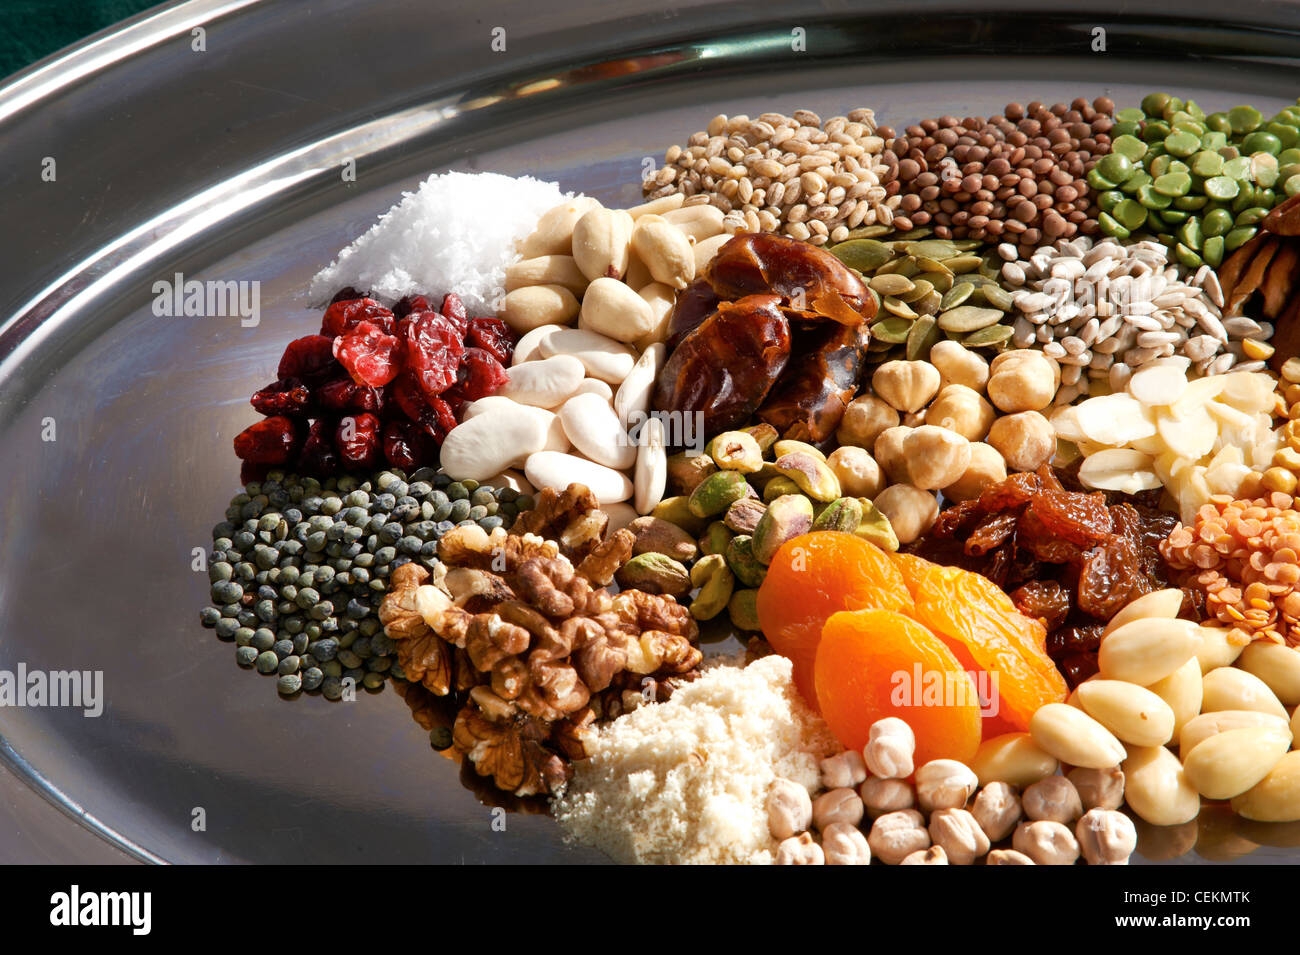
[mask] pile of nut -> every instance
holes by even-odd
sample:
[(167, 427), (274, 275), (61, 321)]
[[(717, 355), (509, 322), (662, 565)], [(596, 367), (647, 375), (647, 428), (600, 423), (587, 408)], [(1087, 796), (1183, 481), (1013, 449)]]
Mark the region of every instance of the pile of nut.
[(1099, 157), (1109, 151), (1114, 103), (1102, 96), (1090, 104), (1082, 98), (1048, 107), (1038, 103), (1008, 105), (1003, 116), (959, 119), (950, 115), (921, 122), (890, 142), (883, 158), (898, 176), (888, 187), (892, 197), (902, 197), (894, 218), (897, 229), (931, 226), (938, 238), (1002, 239), (1018, 244), (1027, 256), (1041, 243), (1097, 231), (1096, 201), (1085, 178)]
[[(873, 858), (892, 865), (971, 865), (982, 859), (987, 865), (1071, 865), (1082, 855), (1089, 864), (1126, 864), (1137, 843), (1135, 824), (1121, 811), (1124, 778), (1119, 772), (1077, 768), (1067, 776), (1056, 775), (1057, 761), (1037, 750), (1019, 734), (996, 749), (982, 749), (974, 768), (952, 759), (936, 759), (914, 768), (915, 737), (907, 722), (891, 716), (875, 722), (863, 752), (846, 751), (821, 761), (821, 783), (826, 789), (813, 799), (803, 786), (785, 779), (775, 780), (767, 799), (770, 832), (779, 841), (776, 864), (868, 865)], [(1010, 838), (1010, 847), (992, 848)]]
[(890, 361), (880, 366), (871, 377), (871, 390), (850, 403), (836, 435), (841, 446), (833, 456), (852, 461), (856, 471), (875, 475), (878, 488), (872, 500), (889, 520), (901, 544), (911, 543), (930, 529), (940, 510), (934, 491), (953, 501), (970, 500), (991, 484), (1005, 479), (1009, 471), (1031, 471), (1050, 460), (1056, 451), (1056, 430), (1042, 412), (1051, 404), (1059, 383), (1060, 369), (1053, 360), (1034, 350), (1007, 350), (989, 362), (955, 341), (942, 341), (931, 348), (929, 361)]
[(828, 456), (809, 444), (789, 439), (779, 440), (772, 425), (761, 424), (717, 435), (701, 454), (683, 452), (668, 458), (668, 482), (671, 493), (648, 515), (635, 519), (627, 528), (634, 536), (631, 558), (616, 573), (619, 584), (681, 598), (698, 588), (689, 610), (696, 620), (710, 620), (726, 609), (734, 626), (743, 631), (759, 631), (755, 599), (771, 560), (784, 542), (811, 531), (830, 530), (857, 534), (891, 552), (900, 544), (884, 511), (871, 502), (882, 486), (879, 470), (870, 456), (855, 448), (839, 448)]
[(543, 490), (535, 510), (521, 517), (509, 534), (501, 527), (489, 533), (476, 526), (457, 527), (439, 539), (436, 575), (412, 563), (393, 573), (393, 586), (379, 612), (406, 678), (440, 697), (454, 693), (461, 704), (453, 730), (453, 743), (481, 776), (490, 776), (498, 788), (523, 796), (552, 792), (571, 775), (570, 760), (585, 758), (589, 729), (596, 720), (613, 718), (643, 700), (647, 678), (653, 681), (655, 699), (666, 698), (682, 680), (691, 679), (703, 655), (696, 646), (698, 628), (686, 610), (671, 598), (627, 588), (614, 595), (605, 589), (632, 549), (633, 535), (625, 529), (607, 533), (608, 519), (589, 490), (575, 483), (562, 492)]
[(672, 145), (665, 154), (665, 164), (641, 184), (647, 199), (654, 200), (680, 195), (690, 204), (705, 203), (725, 214), (726, 232), (776, 232), (817, 245), (845, 240), (850, 230), (862, 226), (891, 226), (900, 198), (886, 195), (892, 169), (881, 160), (887, 129), (877, 131), (873, 111), (862, 108), (824, 121), (813, 111), (799, 109), (790, 117), (770, 111), (753, 120), (746, 116), (714, 116), (706, 130), (692, 134), (686, 146)]

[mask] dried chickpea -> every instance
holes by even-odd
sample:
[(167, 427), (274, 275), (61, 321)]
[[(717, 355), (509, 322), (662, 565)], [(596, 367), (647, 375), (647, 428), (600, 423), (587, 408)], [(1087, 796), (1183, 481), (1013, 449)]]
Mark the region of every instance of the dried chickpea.
[(911, 853), (901, 860), (900, 865), (949, 865), (947, 854), (942, 846), (932, 846), (927, 849), (920, 849)]
[(1135, 825), (1129, 817), (1119, 811), (1099, 808), (1090, 810), (1078, 820), (1075, 831), (1077, 841), (1088, 864), (1093, 865), (1126, 865), (1137, 844), (1137, 834)]
[(1007, 471), (1006, 464), (999, 452), (990, 445), (982, 442), (970, 442), (971, 460), (966, 470), (957, 481), (943, 489), (945, 497), (957, 502), (975, 499), (989, 486), (1007, 480)]
[(988, 434), (988, 443), (1000, 453), (1010, 471), (1033, 471), (1051, 459), (1057, 448), (1055, 428), (1040, 412), (1030, 410), (1001, 417), (994, 422)]
[(1022, 804), (1025, 816), (1031, 820), (1048, 820), (1066, 824), (1073, 823), (1084, 814), (1080, 795), (1071, 782), (1065, 776), (1055, 775), (1041, 780), (1027, 787), (1022, 796)]
[(777, 778), (771, 784), (766, 801), (769, 830), (775, 839), (784, 840), (807, 830), (811, 825), (813, 814), (813, 805), (807, 789), (801, 784), (785, 778)]
[(963, 384), (950, 384), (943, 388), (927, 409), (925, 419), (926, 423), (953, 431), (970, 441), (980, 441), (986, 436), (996, 417), (996, 411), (978, 392)]
[(904, 779), (882, 778), (873, 776), (864, 781), (859, 788), (859, 794), (864, 803), (868, 817), (874, 819), (886, 813), (915, 808), (915, 795), (911, 786)]
[(850, 788), (837, 788), (821, 794), (813, 802), (813, 824), (821, 832), (834, 823), (844, 823), (855, 826), (862, 821), (864, 813), (864, 804), (856, 792)]
[(825, 855), (821, 846), (817, 844), (810, 833), (805, 832), (797, 836), (793, 836), (784, 840), (778, 845), (775, 864), (780, 865), (820, 865), (825, 864)]
[(986, 859), (986, 865), (1036, 865), (1034, 861), (1023, 853), (1010, 849), (998, 849), (989, 853)]
[(1103, 809), (1115, 810), (1124, 804), (1124, 773), (1118, 766), (1105, 769), (1074, 768), (1068, 773), (1068, 778), (1075, 788), (1080, 798), (1082, 806), (1085, 810)]
[(887, 864), (898, 864), (914, 852), (929, 848), (931, 844), (930, 836), (921, 812), (910, 809), (885, 814), (875, 819), (868, 837), (868, 842), (873, 854)]
[(1014, 787), (1004, 782), (993, 782), (983, 787), (977, 794), (972, 805), (971, 813), (988, 837), (991, 842), (998, 842), (1010, 835), (1022, 817), (1022, 806), (1021, 801)]
[(877, 438), (883, 431), (899, 425), (900, 417), (897, 410), (875, 395), (867, 394), (856, 398), (847, 405), (836, 435), (837, 440), (841, 446), (856, 446), (871, 450)]
[(1013, 848), (1026, 855), (1039, 865), (1074, 865), (1080, 854), (1078, 842), (1069, 828), (1058, 822), (1044, 820), (1022, 823), (1017, 827), (1013, 836)]
[(959, 761), (951, 759), (934, 759), (916, 769), (915, 780), (918, 801), (923, 811), (964, 808), (968, 800), (978, 787), (978, 778), (971, 769)]
[(989, 851), (991, 842), (989, 838), (972, 814), (964, 809), (942, 809), (934, 812), (930, 818), (929, 831), (933, 844), (944, 849), (951, 863), (957, 865), (970, 865)]
[(915, 736), (910, 726), (903, 720), (897, 717), (886, 717), (874, 722), (869, 729), (869, 739), (863, 750), (864, 761), (867, 768), (873, 775), (882, 779), (904, 779), (913, 774), (914, 764)]
[(1297, 486), (1297, 476), (1291, 471), (1282, 467), (1270, 467), (1264, 471), (1261, 480), (1262, 486), (1268, 490), (1286, 494), (1293, 494)]
[(871, 850), (866, 837), (856, 826), (845, 823), (832, 823), (822, 832), (822, 844), (826, 865), (869, 865), (871, 860)]
[(881, 468), (868, 451), (861, 447), (845, 445), (838, 448), (828, 456), (827, 463), (840, 482), (841, 492), (844, 496), (874, 498), (884, 487), (885, 479)]

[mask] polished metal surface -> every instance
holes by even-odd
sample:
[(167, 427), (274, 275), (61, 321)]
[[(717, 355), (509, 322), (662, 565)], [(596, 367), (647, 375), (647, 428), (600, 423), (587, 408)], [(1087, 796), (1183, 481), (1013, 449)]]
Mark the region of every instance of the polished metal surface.
[[(303, 294), (310, 276), (427, 173), (450, 168), (543, 176), (613, 203), (634, 203), (641, 169), (714, 115), (808, 106), (826, 115), (864, 105), (895, 126), (940, 113), (985, 114), (1013, 100), (1109, 95), (1124, 104), (1157, 87), (1192, 96), (1209, 110), (1249, 100), (1267, 112), (1300, 94), (1300, 17), (1292, 4), (1242, 3), (1204, 15), (1165, 16), (1157, 3), (1126, 4), (1125, 17), (1045, 16), (1027, 2), (986, 13), (939, 3), (701, 4), (459, 4), (412, 2), (194, 2), (161, 12), (19, 77), (0, 92), (0, 178), (8, 228), (0, 238), (0, 487), (0, 668), (102, 671), (106, 703), (96, 719), (70, 708), (0, 708), (1, 753), (12, 771), (81, 823), (142, 860), (345, 862), (580, 862), (604, 857), (565, 843), (545, 815), (510, 813), (504, 827), (429, 743), (392, 689), (347, 704), (278, 699), (270, 681), (235, 667), (232, 649), (196, 623), (208, 583), (190, 564), (239, 484), (230, 438), (255, 418), (246, 396), (271, 379), (285, 342), (317, 326)], [(243, 328), (238, 318), (156, 317), (151, 285), (180, 271), (187, 279), (260, 282), (261, 324)], [(1234, 826), (1208, 815), (1194, 860), (1296, 861), (1290, 830)], [(1091, 52), (1094, 28), (1106, 29), (1106, 52)], [(492, 51), (493, 27), (505, 27), (506, 51)], [(55, 181), (41, 178), (47, 157), (55, 160)], [(339, 174), (349, 159), (356, 163), (355, 183)]]

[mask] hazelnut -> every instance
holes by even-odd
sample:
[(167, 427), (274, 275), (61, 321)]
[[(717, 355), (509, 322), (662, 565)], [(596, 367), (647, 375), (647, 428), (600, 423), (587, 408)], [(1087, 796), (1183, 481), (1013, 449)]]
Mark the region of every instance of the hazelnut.
[(971, 769), (959, 761), (950, 759), (935, 759), (916, 769), (915, 780), (918, 801), (923, 811), (964, 808), (968, 800), (978, 787), (978, 778)]
[(1104, 769), (1091, 769), (1079, 767), (1071, 770), (1068, 774), (1068, 778), (1078, 793), (1084, 810), (1103, 809), (1117, 810), (1124, 802), (1125, 779), (1123, 771), (1118, 766)]
[(845, 445), (838, 448), (828, 456), (827, 463), (840, 482), (841, 492), (843, 496), (874, 498), (884, 486), (884, 477), (881, 467), (865, 448)]
[(942, 846), (932, 846), (927, 849), (919, 849), (906, 856), (899, 864), (904, 865), (949, 865), (947, 854)]
[(958, 502), (974, 499), (980, 495), (987, 487), (1005, 480), (1007, 476), (1006, 465), (1000, 453), (990, 445), (980, 442), (970, 442), (971, 455), (970, 462), (965, 472), (953, 483), (942, 489), (945, 497)]
[(1034, 861), (1025, 854), (1015, 850), (1007, 849), (998, 849), (989, 853), (986, 859), (986, 865), (1035, 865)]
[(899, 412), (914, 413), (925, 407), (939, 390), (941, 378), (938, 368), (926, 361), (913, 361), (896, 360), (887, 362), (878, 367), (872, 377), (872, 391)]
[(820, 773), (822, 785), (830, 790), (857, 786), (867, 778), (867, 769), (861, 753), (854, 750), (847, 750), (820, 761)]
[(913, 809), (909, 809), (884, 814), (874, 821), (867, 841), (873, 854), (887, 864), (898, 864), (911, 853), (928, 848), (931, 844), (930, 836), (921, 813)]
[(899, 717), (887, 717), (874, 722), (869, 730), (869, 739), (863, 751), (865, 765), (874, 776), (884, 779), (904, 779), (914, 772), (913, 756), (915, 748), (915, 736), (909, 725)]
[(886, 429), (898, 426), (900, 419), (898, 411), (880, 398), (869, 393), (856, 398), (847, 405), (835, 437), (841, 446), (854, 446), (871, 449), (879, 435)]
[(1069, 828), (1058, 822), (1043, 820), (1019, 824), (1013, 836), (1013, 848), (1026, 855), (1039, 865), (1073, 865), (1079, 857), (1079, 845)]
[(1055, 430), (1049, 421), (1037, 411), (1024, 411), (997, 419), (993, 424), (988, 435), (988, 441), (1002, 456), (1011, 471), (1032, 471), (1050, 460), (1055, 453), (1057, 444)]
[(837, 788), (821, 794), (813, 803), (813, 824), (821, 832), (833, 823), (844, 823), (855, 826), (862, 821), (864, 813), (864, 804), (856, 792), (850, 788)]
[(984, 438), (996, 417), (995, 409), (976, 391), (962, 384), (951, 384), (942, 389), (926, 411), (925, 423), (953, 431), (970, 441), (978, 441)]
[(822, 847), (817, 844), (809, 833), (805, 832), (797, 836), (793, 836), (784, 840), (778, 845), (775, 864), (780, 865), (820, 865), (825, 864), (825, 857)]
[(904, 441), (913, 429), (906, 426), (896, 426), (887, 429), (877, 437), (872, 452), (877, 463), (891, 483), (907, 481), (906, 460), (903, 450)]
[(1126, 865), (1137, 844), (1136, 826), (1129, 817), (1119, 811), (1099, 808), (1090, 810), (1079, 819), (1075, 830), (1077, 839), (1085, 859), (1090, 865)]
[(992, 842), (999, 842), (1009, 836), (1022, 817), (1022, 808), (1020, 799), (1014, 787), (1004, 782), (993, 782), (982, 788), (976, 796), (970, 812)]
[(769, 831), (778, 840), (785, 839), (807, 830), (811, 825), (813, 809), (811, 799), (807, 790), (803, 785), (785, 778), (777, 778), (772, 783), (767, 796), (766, 805), (768, 816)]
[(1024, 349), (1004, 352), (992, 361), (987, 387), (988, 399), (1000, 410), (1007, 413), (1042, 410), (1052, 402), (1057, 389), (1057, 371), (1052, 362), (1039, 351)]
[(955, 865), (971, 865), (978, 858), (986, 854), (990, 848), (990, 840), (972, 814), (964, 809), (942, 809), (934, 812), (930, 818), (929, 831), (933, 844), (944, 849), (951, 863)]
[(955, 341), (943, 340), (933, 346), (928, 360), (939, 370), (941, 377), (941, 391), (953, 384), (959, 384), (981, 393), (985, 390), (990, 372), (989, 365), (981, 356)]
[(900, 544), (912, 543), (929, 530), (937, 518), (939, 509), (936, 497), (931, 493), (907, 484), (894, 484), (880, 492), (874, 501), (878, 510), (888, 518)]
[(871, 860), (871, 850), (866, 837), (856, 826), (845, 823), (832, 823), (822, 832), (822, 845), (827, 865), (869, 865)]
[(1031, 820), (1047, 820), (1068, 824), (1075, 822), (1084, 813), (1079, 794), (1072, 783), (1065, 776), (1053, 775), (1032, 784), (1025, 789), (1021, 800), (1025, 816)]
[(865, 804), (867, 816), (873, 819), (887, 813), (915, 808), (915, 796), (912, 787), (903, 779), (885, 779), (873, 776), (864, 781), (859, 788), (859, 794)]
[(924, 490), (936, 490), (953, 483), (964, 473), (970, 462), (969, 441), (958, 432), (928, 424), (912, 430), (904, 439), (903, 450), (909, 483)]

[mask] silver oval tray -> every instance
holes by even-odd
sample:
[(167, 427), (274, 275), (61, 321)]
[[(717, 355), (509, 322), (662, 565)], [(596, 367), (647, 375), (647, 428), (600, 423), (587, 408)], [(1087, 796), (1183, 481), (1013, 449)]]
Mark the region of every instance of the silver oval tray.
[[(347, 704), (279, 700), (270, 682), (235, 667), (232, 651), (196, 623), (208, 586), (191, 562), (239, 484), (230, 438), (254, 418), (246, 397), (271, 378), (284, 343), (318, 324), (303, 295), (312, 274), (427, 173), (449, 168), (535, 175), (615, 204), (633, 204), (642, 170), (714, 115), (814, 108), (824, 116), (867, 105), (894, 126), (942, 113), (987, 114), (1014, 100), (1109, 96), (1125, 104), (1162, 87), (1216, 109), (1247, 100), (1266, 110), (1285, 105), (1277, 91), (1300, 93), (1300, 17), (1290, 4), (1235, 3), (1230, 13), (1163, 15), (1157, 2), (1127, 4), (1125, 17), (1047, 17), (1029, 3), (956, 13), (936, 3), (734, 4), (572, 3), (550, 10), (535, 4), (295, 3), (199, 0), (145, 15), (18, 76), (0, 91), (0, 150), (7, 222), (0, 258), (0, 448), (0, 668), (102, 673), (103, 714), (90, 718), (74, 707), (0, 707), (0, 753), (12, 771), (82, 825), (142, 860), (184, 862), (589, 862), (604, 856), (567, 845), (544, 814), (496, 814), (436, 755), (392, 688)], [(1213, 810), (1189, 831), (1143, 834), (1151, 862), (1196, 842), (1178, 861), (1295, 862), (1296, 827), (1246, 827)], [(184, 278), (259, 283), (260, 321), (155, 315), (153, 282)], [(504, 25), (505, 51), (493, 51), (496, 25)], [(1106, 52), (1092, 52), (1096, 28), (1104, 29)]]

